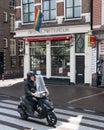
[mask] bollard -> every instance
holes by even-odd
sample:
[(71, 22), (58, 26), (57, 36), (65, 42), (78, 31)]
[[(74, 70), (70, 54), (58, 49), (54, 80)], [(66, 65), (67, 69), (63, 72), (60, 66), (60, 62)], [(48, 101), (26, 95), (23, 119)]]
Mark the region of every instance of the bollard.
[(4, 73), (2, 73), (2, 81), (4, 81)]

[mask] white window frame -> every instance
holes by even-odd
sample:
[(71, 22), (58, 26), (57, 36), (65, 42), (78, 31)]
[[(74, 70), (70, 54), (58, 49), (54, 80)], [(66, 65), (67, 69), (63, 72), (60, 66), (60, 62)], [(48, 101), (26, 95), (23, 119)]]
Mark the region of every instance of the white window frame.
[[(64, 0), (64, 16), (65, 20), (68, 20), (79, 19), (81, 18), (81, 14), (80, 17), (67, 18), (66, 15), (66, 0)], [(80, 4), (80, 8), (81, 6), (80, 11), (80, 15), (82, 12), (82, 0), (79, 0)]]
[[(24, 22), (23, 13), (23, 0), (21, 0), (21, 8), (22, 12), (21, 10), (21, 15), (22, 19), (21, 17), (22, 21), (22, 24), (25, 25), (29, 24), (33, 24), (34, 20), (33, 21), (29, 21), (28, 19), (28, 22)], [(33, 2), (28, 2), (28, 5), (31, 3)], [(34, 14), (34, 11), (33, 12)], [(29, 15), (29, 12), (28, 13)]]
[(8, 48), (8, 39), (6, 38), (4, 38), (3, 43), (4, 49)]
[(14, 33), (15, 29), (15, 15), (14, 14), (10, 14), (10, 32), (13, 33)]
[[(56, 6), (56, 10), (54, 11), (56, 11), (56, 15), (55, 19), (53, 19), (49, 18), (48, 20), (44, 20), (44, 15), (43, 18), (43, 23), (46, 22), (50, 21), (48, 22), (56, 21), (57, 13), (57, 4), (55, 2)], [(43, 7), (43, 3), (45, 3), (41, 0), (41, 5), (42, 5), (41, 9), (42, 7), (42, 11), (44, 14)], [(51, 15), (51, 11), (52, 11), (49, 7), (49, 12)]]
[(16, 56), (16, 40), (14, 39), (10, 39), (10, 56)]
[(23, 56), (24, 54), (24, 41), (22, 40), (17, 41), (20, 43), (18, 43), (19, 49), (19, 56)]
[(10, 7), (13, 8), (15, 7), (15, 0), (10, 0)]
[(7, 22), (8, 21), (7, 16), (7, 12), (3, 12), (3, 22)]

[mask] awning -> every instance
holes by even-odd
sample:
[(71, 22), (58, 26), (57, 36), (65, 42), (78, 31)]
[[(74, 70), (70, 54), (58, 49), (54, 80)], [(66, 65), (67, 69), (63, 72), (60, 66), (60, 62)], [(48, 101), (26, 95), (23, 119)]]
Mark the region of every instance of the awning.
[(31, 37), (27, 38), (24, 38), (24, 41), (30, 42), (37, 41), (49, 41), (53, 40), (51, 41), (55, 40), (53, 41), (58, 40), (70, 40), (72, 37), (72, 35), (63, 35), (59, 36), (49, 36), (45, 37), (47, 36), (43, 37), (33, 37), (29, 38)]

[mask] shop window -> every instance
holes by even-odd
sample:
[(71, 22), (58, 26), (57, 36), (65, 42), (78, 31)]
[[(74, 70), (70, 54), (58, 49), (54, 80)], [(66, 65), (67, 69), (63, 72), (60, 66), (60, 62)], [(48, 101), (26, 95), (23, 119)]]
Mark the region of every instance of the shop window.
[(52, 62), (51, 60), (52, 66), (52, 76), (69, 76), (70, 72), (70, 42), (68, 41), (52, 41), (51, 48), (51, 52)]
[(22, 3), (23, 9), (22, 13), (23, 11), (23, 23), (30, 23), (34, 21), (34, 0), (23, 0)]
[(56, 0), (43, 0), (43, 4), (42, 2), (43, 6), (43, 15), (44, 13), (43, 20), (46, 21), (55, 20), (56, 18)]
[(66, 8), (65, 6), (66, 12), (66, 18), (70, 19), (71, 18), (80, 18), (81, 14), (81, 0), (65, 0), (65, 4)]
[(45, 75), (46, 73), (46, 46), (45, 42), (31, 42), (30, 45), (30, 69), (36, 72), (39, 71), (41, 71), (41, 74)]
[(76, 34), (75, 37), (75, 52), (78, 53), (84, 53), (85, 51), (85, 34)]

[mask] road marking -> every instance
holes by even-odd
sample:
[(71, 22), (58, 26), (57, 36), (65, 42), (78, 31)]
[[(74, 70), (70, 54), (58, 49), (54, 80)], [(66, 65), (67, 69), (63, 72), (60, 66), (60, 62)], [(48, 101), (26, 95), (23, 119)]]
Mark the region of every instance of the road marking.
[(20, 130), (18, 129), (11, 127), (0, 124), (0, 130)]
[(81, 100), (93, 97), (98, 96), (104, 94), (104, 91), (96, 94), (95, 94), (83, 97), (72, 100), (68, 102), (70, 104)]
[(58, 121), (56, 125), (56, 128), (53, 128), (45, 125), (46, 121), (46, 119), (36, 119), (30, 118), (27, 120), (21, 120), (19, 113), (16, 111), (17, 107), (17, 104), (15, 104), (20, 102), (14, 102), (10, 100), (11, 101), (3, 102), (3, 100), (0, 104), (1, 108), (0, 109), (0, 121), (8, 123), (11, 123), (12, 126), (9, 127), (11, 127), (15, 125), (22, 127), (34, 128), (36, 130), (102, 130), (103, 127), (104, 129), (104, 118), (103, 116), (99, 116), (93, 113), (88, 114), (81, 112), (77, 112), (73, 110), (68, 110), (55, 108), (56, 115), (58, 119)]

